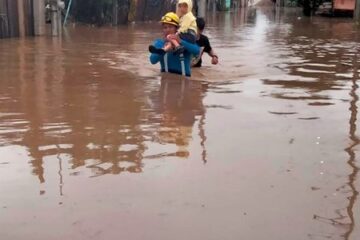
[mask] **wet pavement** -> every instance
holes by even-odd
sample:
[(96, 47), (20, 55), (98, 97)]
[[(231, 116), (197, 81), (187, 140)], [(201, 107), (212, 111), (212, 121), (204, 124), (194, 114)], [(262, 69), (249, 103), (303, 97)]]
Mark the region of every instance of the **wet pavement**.
[(360, 239), (359, 166), (359, 137), (358, 130), (360, 30), (355, 27), (351, 19), (303, 18), (300, 12), (290, 9), (278, 13), (269, 8), (209, 16), (207, 34), (220, 58), (220, 65), (210, 66), (209, 58), (204, 58), (204, 68), (194, 70), (192, 80), (184, 81), (173, 75), (161, 75), (157, 67), (148, 63), (147, 46), (160, 32), (156, 23), (138, 24), (113, 28), (69, 27), (62, 40), (49, 38), (7, 39), (0, 42), (0, 239), (80, 239), (161, 239), (218, 240), (249, 239), (253, 240)]

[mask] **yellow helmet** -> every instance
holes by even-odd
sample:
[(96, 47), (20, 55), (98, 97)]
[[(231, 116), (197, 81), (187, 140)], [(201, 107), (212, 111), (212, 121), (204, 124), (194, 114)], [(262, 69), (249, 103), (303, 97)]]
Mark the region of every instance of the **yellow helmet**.
[(169, 12), (162, 17), (160, 22), (162, 23), (174, 25), (178, 27), (179, 25), (179, 21), (180, 23), (179, 17), (173, 12)]

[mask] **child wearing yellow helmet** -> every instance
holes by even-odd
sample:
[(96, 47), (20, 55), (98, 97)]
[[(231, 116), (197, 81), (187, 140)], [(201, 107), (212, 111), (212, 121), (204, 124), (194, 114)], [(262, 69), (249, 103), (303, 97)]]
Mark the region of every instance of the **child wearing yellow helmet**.
[(178, 33), (181, 39), (185, 40), (191, 43), (195, 43), (196, 42), (197, 34), (197, 26), (196, 19), (192, 12), (193, 5), (192, 0), (179, 0), (177, 6), (177, 10), (176, 12), (180, 19), (180, 21)]
[(191, 43), (196, 43), (197, 33), (197, 28), (196, 19), (192, 12), (192, 0), (178, 0), (177, 9), (177, 14), (171, 13), (166, 14), (163, 18), (161, 22), (169, 24), (176, 24), (172, 21), (179, 19), (178, 24), (179, 29), (176, 35), (177, 36), (171, 35), (166, 38), (170, 42), (161, 49), (158, 49), (153, 46), (150, 46), (149, 49), (150, 52), (162, 55), (172, 50), (179, 54), (183, 53), (184, 49), (180, 44), (180, 40), (184, 40)]

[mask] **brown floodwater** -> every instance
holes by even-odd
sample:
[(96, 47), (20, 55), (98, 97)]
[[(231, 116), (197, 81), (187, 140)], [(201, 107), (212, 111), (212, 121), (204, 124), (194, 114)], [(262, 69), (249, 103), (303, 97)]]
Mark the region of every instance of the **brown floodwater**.
[(270, 9), (252, 10), (221, 14), (209, 14), (206, 32), (220, 58), (220, 65), (213, 66), (205, 55), (203, 68), (194, 70), (192, 80), (183, 80), (174, 75), (161, 75), (158, 66), (152, 66), (148, 61), (147, 46), (161, 33), (157, 23), (136, 24), (117, 28), (99, 28), (72, 26), (65, 31), (62, 39), (46, 37), (0, 40), (0, 240), (116, 239), (133, 240), (185, 239), (192, 240), (224, 240), (247, 239), (251, 240), (360, 239), (360, 202), (358, 105), (359, 99), (360, 29), (355, 26), (351, 19), (303, 18), (300, 11), (286, 10), (279, 13)]

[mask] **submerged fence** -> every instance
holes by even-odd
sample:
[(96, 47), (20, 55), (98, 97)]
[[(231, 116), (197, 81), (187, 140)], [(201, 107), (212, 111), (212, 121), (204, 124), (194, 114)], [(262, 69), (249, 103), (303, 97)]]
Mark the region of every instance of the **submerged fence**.
[[(174, 11), (176, 6), (177, 0), (73, 0), (70, 12), (71, 20), (90, 24), (101, 25), (108, 24), (117, 25), (135, 21), (144, 21), (159, 20), (162, 15), (169, 11)], [(45, 18), (50, 21), (47, 16), (51, 14), (50, 8), (50, 4), (56, 4), (56, 0), (0, 0), (0, 38), (39, 35), (43, 35), (45, 31)], [(246, 6), (247, 0), (193, 0), (194, 4), (194, 12), (198, 13), (199, 6), (204, 10), (203, 8), (218, 10), (227, 10), (229, 6), (234, 8)], [(66, 7), (69, 5), (70, 0), (65, 0)], [(45, 10), (45, 5), (49, 6)], [(61, 19), (61, 14), (58, 15)]]

